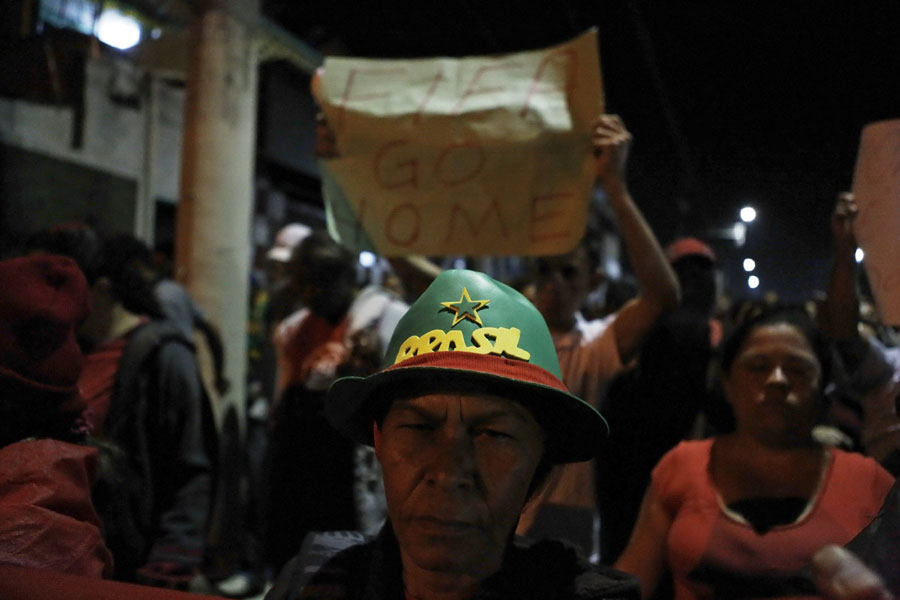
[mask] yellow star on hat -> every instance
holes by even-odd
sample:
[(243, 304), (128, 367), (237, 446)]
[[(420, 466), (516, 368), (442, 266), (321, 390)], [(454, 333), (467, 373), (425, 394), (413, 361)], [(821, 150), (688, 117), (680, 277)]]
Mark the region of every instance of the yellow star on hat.
[(484, 308), (489, 304), (490, 300), (472, 300), (466, 288), (464, 286), (459, 300), (451, 302), (440, 302), (444, 307), (455, 313), (454, 319), (451, 325), (452, 328), (458, 324), (461, 320), (466, 319), (470, 320), (481, 326), (483, 325), (480, 317), (476, 311)]

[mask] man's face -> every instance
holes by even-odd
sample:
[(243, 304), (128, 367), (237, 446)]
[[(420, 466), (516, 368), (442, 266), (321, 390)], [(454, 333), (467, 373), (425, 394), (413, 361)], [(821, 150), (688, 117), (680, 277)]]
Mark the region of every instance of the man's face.
[(404, 567), (482, 579), (499, 570), (505, 547), (526, 500), (530, 484), (543, 452), (542, 430), (528, 410), (518, 403), (501, 397), (475, 393), (435, 393), (393, 402), (380, 427), (376, 425), (374, 430), (376, 454), (382, 466), (389, 514), (401, 551)]
[(556, 257), (544, 257), (537, 259), (535, 266), (536, 270), (536, 287), (534, 303), (551, 328), (566, 328), (570, 327), (575, 314), (579, 309), (589, 290), (591, 275), (586, 253), (584, 249), (580, 247), (571, 253)]

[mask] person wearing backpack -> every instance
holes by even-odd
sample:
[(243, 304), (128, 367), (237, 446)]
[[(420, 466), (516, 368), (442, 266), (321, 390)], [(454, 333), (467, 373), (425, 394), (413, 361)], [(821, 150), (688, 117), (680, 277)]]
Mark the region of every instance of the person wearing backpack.
[(86, 226), (72, 225), (39, 232), (26, 243), (31, 253), (49, 252), (70, 256), (79, 264), (90, 286), (92, 311), (79, 329), (80, 342), (86, 350), (86, 362), (79, 382), (87, 407), (81, 415), (95, 437), (113, 442), (124, 452), (129, 467), (123, 481), (110, 485), (107, 497), (95, 499), (115, 561), (115, 579), (183, 589), (199, 571), (203, 560), (212, 498), (216, 445), (216, 435), (209, 403), (197, 365), (193, 344), (176, 325), (164, 320), (149, 282), (143, 275), (135, 250), (143, 243), (126, 233), (104, 238)]

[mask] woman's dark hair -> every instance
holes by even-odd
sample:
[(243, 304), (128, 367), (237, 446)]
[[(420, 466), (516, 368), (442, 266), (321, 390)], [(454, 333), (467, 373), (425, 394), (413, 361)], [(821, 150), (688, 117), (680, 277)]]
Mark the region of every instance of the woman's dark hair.
[(762, 326), (781, 324), (788, 324), (800, 332), (810, 345), (820, 365), (821, 372), (820, 385), (820, 392), (830, 380), (832, 361), (832, 349), (830, 340), (822, 333), (814, 321), (802, 307), (787, 305), (775, 305), (741, 322), (729, 335), (722, 344), (720, 354), (720, 365), (723, 373), (728, 373), (746, 340), (753, 331)]
[(129, 234), (122, 233), (103, 238), (94, 230), (84, 224), (70, 224), (34, 233), (26, 242), (26, 251), (40, 251), (67, 256), (75, 260), (91, 286), (103, 276), (110, 281), (112, 295), (121, 302), (124, 307), (131, 312), (157, 318), (163, 315), (153, 290), (153, 274), (147, 270), (151, 257), (150, 249), (140, 240)]
[(112, 295), (119, 300), (126, 309), (134, 313), (146, 315), (155, 318), (161, 318), (163, 314), (154, 291), (154, 274), (149, 269), (152, 259), (152, 254), (146, 244), (130, 234), (116, 234), (103, 241), (98, 275), (107, 277), (112, 285)]

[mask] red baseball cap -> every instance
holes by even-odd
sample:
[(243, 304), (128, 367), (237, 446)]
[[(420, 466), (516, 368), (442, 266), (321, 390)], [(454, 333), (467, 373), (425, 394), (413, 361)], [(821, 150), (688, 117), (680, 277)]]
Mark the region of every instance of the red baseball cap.
[(716, 256), (712, 249), (704, 242), (694, 237), (684, 237), (676, 240), (667, 246), (665, 250), (665, 254), (670, 264), (674, 263), (680, 259), (689, 256), (701, 256), (707, 258), (712, 262), (716, 262)]
[(32, 388), (63, 394), (71, 394), (77, 391), (77, 383), (83, 366), (84, 358), (76, 339), (76, 331), (90, 311), (87, 281), (77, 265), (71, 258), (54, 255), (37, 255), (0, 261), (0, 376), (14, 379)]

